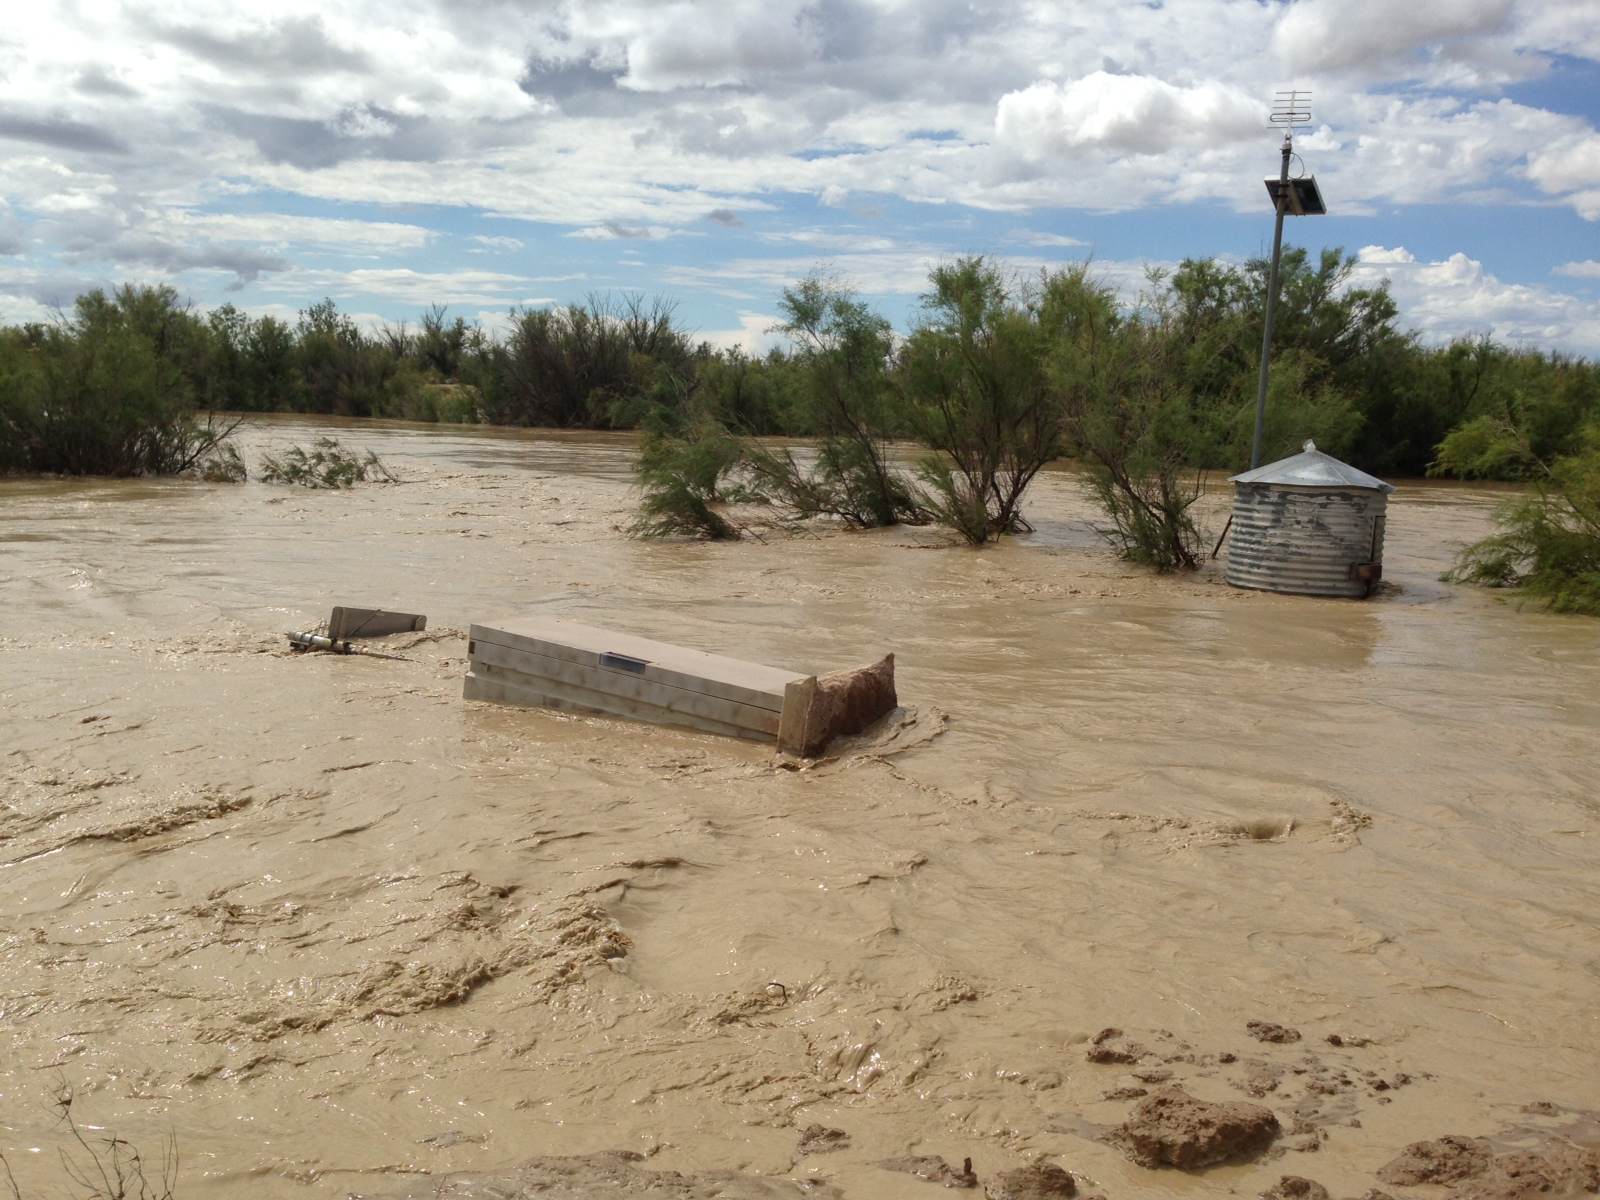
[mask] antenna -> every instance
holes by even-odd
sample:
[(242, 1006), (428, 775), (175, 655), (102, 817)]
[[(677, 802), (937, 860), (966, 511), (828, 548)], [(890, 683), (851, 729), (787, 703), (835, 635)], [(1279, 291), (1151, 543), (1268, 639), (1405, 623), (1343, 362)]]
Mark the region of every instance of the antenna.
[(1295, 128), (1309, 125), (1312, 119), (1311, 108), (1312, 93), (1308, 90), (1276, 91), (1270, 120), (1273, 125), (1283, 128), (1285, 139), (1291, 140)]

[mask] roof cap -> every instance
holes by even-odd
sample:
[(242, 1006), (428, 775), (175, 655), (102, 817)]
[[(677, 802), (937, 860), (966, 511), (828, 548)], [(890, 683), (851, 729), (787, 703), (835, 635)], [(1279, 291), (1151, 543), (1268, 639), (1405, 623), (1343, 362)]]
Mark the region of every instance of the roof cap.
[(1360, 488), (1392, 493), (1395, 487), (1316, 449), (1314, 442), (1308, 438), (1301, 453), (1231, 477), (1229, 481), (1237, 483), (1279, 485), (1315, 488), (1321, 487)]

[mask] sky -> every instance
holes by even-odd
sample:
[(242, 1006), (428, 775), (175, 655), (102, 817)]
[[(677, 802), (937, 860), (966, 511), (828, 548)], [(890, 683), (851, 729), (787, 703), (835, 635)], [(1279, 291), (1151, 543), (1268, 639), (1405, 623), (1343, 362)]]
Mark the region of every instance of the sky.
[(193, 0), (14, 0), (0, 29), (0, 322), (46, 319), (84, 289), (123, 282), (168, 283), (202, 309), (225, 303), (287, 318), (325, 296), (369, 326), (411, 320), (432, 303), (496, 329), (512, 310), (631, 290), (671, 298), (683, 324), (717, 345), (769, 346), (782, 288), (818, 268), (855, 288), (903, 328), (915, 320), (929, 267), (959, 254), (993, 254), (1021, 274), (1082, 259), (1132, 299), (1152, 268), (1210, 255), (1236, 262), (1271, 251), (1272, 211), (1261, 179), (1277, 173), (1279, 139), (1268, 119), (1275, 91), (1309, 89), (1313, 121), (1296, 135), (1294, 172), (1315, 173), (1330, 215), (1287, 219), (1286, 242), (1356, 255), (1358, 284), (1390, 283), (1405, 325), (1430, 343), (1471, 335), (1600, 358), (1600, 9), (1596, 0), (1047, 0), (618, 0), (536, 3), (447, 0), (198, 3)]

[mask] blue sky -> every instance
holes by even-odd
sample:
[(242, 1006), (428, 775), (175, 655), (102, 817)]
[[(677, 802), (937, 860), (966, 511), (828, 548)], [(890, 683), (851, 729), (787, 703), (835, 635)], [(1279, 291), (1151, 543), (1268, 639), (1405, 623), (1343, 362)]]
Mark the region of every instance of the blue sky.
[(720, 344), (767, 345), (781, 287), (820, 266), (853, 285), (902, 325), (912, 318), (929, 265), (957, 253), (990, 253), (1025, 271), (1084, 258), (1132, 297), (1147, 267), (1207, 254), (1242, 259), (1269, 248), (1272, 220), (1260, 178), (1277, 170), (1276, 139), (1265, 118), (1275, 88), (1312, 89), (1315, 120), (1296, 140), (1304, 167), (1318, 175), (1331, 215), (1290, 220), (1290, 241), (1358, 255), (1358, 282), (1390, 281), (1406, 324), (1431, 341), (1487, 332), (1507, 341), (1600, 356), (1600, 6), (1589, 0), (1353, 0), (988, 3), (963, 0), (732, 0), (514, 4), (475, 0), (354, 0), (339, 6), (46, 1), (10, 13), (0, 44), (0, 320), (40, 319), (85, 287), (122, 281), (169, 282), (203, 308), (224, 302), (285, 316), (326, 295), (370, 325), (411, 318), (432, 302), (494, 327), (513, 305), (566, 303), (599, 291), (636, 290), (672, 297), (684, 322)]

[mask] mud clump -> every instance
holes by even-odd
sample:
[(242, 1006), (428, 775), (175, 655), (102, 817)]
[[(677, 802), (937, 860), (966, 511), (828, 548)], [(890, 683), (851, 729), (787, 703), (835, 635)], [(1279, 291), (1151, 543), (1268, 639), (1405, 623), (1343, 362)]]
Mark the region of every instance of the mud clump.
[(1590, 1195), (1600, 1190), (1600, 1152), (1556, 1142), (1538, 1151), (1517, 1151), (1496, 1156), (1483, 1174), (1449, 1193), (1448, 1200), (1534, 1200), (1538, 1197)]
[(1481, 1174), (1488, 1168), (1493, 1156), (1485, 1139), (1447, 1135), (1438, 1139), (1412, 1143), (1377, 1172), (1380, 1181), (1393, 1186), (1409, 1186), (1452, 1183)]
[(1197, 1099), (1175, 1085), (1156, 1091), (1137, 1106), (1126, 1121), (1109, 1135), (1107, 1140), (1120, 1147), (1131, 1161), (1148, 1168), (1173, 1167), (1186, 1171), (1221, 1163), (1252, 1158), (1267, 1150), (1281, 1130), (1278, 1120), (1269, 1109), (1244, 1102), (1212, 1103)]
[(1246, 1026), (1246, 1031), (1251, 1037), (1260, 1042), (1278, 1044), (1287, 1044), (1300, 1041), (1302, 1035), (1298, 1030), (1275, 1023), (1251, 1019)]
[(785, 691), (784, 712), (778, 739), (781, 752), (807, 757), (819, 756), (834, 738), (861, 733), (897, 706), (893, 654), (889, 654), (875, 663), (861, 668), (832, 673), (789, 684)]
[(939, 1156), (909, 1156), (880, 1161), (876, 1164), (880, 1169), (911, 1174), (931, 1183), (937, 1183), (949, 1188), (969, 1189), (977, 1187), (978, 1179), (972, 1168), (970, 1157), (964, 1160), (962, 1167), (959, 1171)]
[(850, 1140), (847, 1132), (836, 1128), (825, 1127), (819, 1124), (812, 1124), (802, 1130), (797, 1149), (800, 1155), (820, 1154), (842, 1150), (848, 1147)]
[(1099, 1064), (1130, 1064), (1138, 1061), (1148, 1053), (1145, 1047), (1126, 1038), (1122, 1030), (1113, 1026), (1101, 1030), (1094, 1038), (1086, 1054), (1087, 1061)]
[(1383, 1182), (1411, 1186), (1410, 1181), (1456, 1184), (1445, 1196), (1445, 1200), (1539, 1200), (1546, 1197), (1576, 1197), (1600, 1192), (1600, 1151), (1554, 1141), (1537, 1149), (1492, 1155), (1485, 1140), (1449, 1136), (1430, 1142), (1415, 1143), (1378, 1173)]
[(1110, 1101), (1123, 1101), (1141, 1098), (1149, 1094), (1147, 1088), (1134, 1086), (1124, 1086), (1110, 1090), (1103, 1094), (1103, 1099)]
[(985, 1187), (985, 1197), (989, 1200), (1067, 1200), (1077, 1195), (1076, 1183), (1070, 1174), (1060, 1166), (1041, 1159), (1021, 1168), (1001, 1171)]
[(1311, 1180), (1296, 1176), (1283, 1176), (1276, 1185), (1260, 1194), (1260, 1200), (1330, 1200), (1330, 1194), (1325, 1187)]
[(1493, 1155), (1486, 1139), (1447, 1135), (1436, 1140), (1413, 1143), (1377, 1173), (1380, 1180), (1391, 1185), (1455, 1184), (1446, 1200), (1534, 1200), (1541, 1197), (1589, 1195), (1600, 1189), (1600, 1151), (1578, 1147), (1564, 1142), (1552, 1142), (1538, 1149)]

